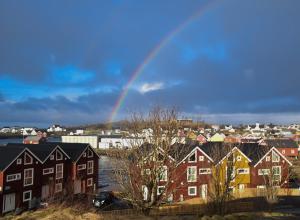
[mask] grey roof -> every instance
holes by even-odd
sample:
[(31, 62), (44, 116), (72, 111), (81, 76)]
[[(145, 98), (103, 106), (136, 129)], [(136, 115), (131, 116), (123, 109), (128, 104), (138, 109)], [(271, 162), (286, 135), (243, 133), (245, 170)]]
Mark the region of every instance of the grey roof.
[(77, 161), (77, 160), (83, 152), (89, 145), (88, 143), (69, 143), (53, 142), (49, 142), (46, 144), (58, 145), (67, 153), (72, 161)]
[(10, 143), (6, 145), (9, 147), (17, 147), (26, 148), (26, 147), (31, 151), (42, 161), (44, 161), (54, 149), (58, 144), (55, 145), (51, 144), (43, 143), (45, 144), (24, 144)]
[(255, 164), (268, 152), (270, 148), (267, 147), (267, 148), (259, 146), (259, 144), (257, 143), (242, 143), (236, 146), (251, 160), (253, 164)]
[(290, 139), (265, 139), (264, 141), (267, 145), (268, 146), (278, 148), (298, 148), (298, 146), (296, 142), (294, 140)]
[(0, 170), (2, 170), (6, 168), (19, 154), (25, 149), (23, 148), (16, 147), (18, 148), (5, 146), (0, 146)]
[(177, 143), (172, 145), (170, 149), (169, 155), (173, 158), (176, 160), (174, 161), (180, 162), (190, 153), (191, 153), (194, 148), (198, 146), (196, 143), (193, 142), (188, 144), (183, 144)]
[(222, 142), (207, 142), (200, 145), (200, 149), (202, 149), (207, 155), (213, 159), (214, 163), (217, 163), (226, 156), (233, 147), (231, 144), (229, 144)]

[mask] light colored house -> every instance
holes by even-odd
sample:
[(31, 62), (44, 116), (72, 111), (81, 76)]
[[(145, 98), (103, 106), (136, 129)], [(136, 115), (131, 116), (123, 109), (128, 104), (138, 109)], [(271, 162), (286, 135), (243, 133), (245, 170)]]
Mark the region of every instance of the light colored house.
[(224, 142), (225, 136), (224, 134), (217, 133), (215, 134), (211, 137), (210, 137), (209, 141), (212, 142)]

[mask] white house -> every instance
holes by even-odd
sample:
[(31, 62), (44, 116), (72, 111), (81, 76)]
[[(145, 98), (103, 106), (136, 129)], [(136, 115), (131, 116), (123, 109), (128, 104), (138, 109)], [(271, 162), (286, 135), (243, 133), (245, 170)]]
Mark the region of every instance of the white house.
[(142, 145), (144, 142), (144, 138), (132, 137), (124, 137), (121, 135), (100, 135), (99, 138), (99, 148), (103, 149), (114, 148), (130, 148), (134, 145)]
[(62, 132), (67, 130), (59, 125), (53, 125), (47, 129), (47, 132)]

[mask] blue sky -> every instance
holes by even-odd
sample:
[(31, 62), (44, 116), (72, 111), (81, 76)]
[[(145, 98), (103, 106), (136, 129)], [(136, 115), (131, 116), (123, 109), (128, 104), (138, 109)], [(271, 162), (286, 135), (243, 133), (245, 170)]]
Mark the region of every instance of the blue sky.
[(47, 126), (53, 123), (71, 125), (104, 122), (108, 119), (114, 105), (134, 71), (145, 59), (150, 52), (154, 48), (171, 32), (197, 12), (205, 8), (199, 16), (192, 20), (166, 44), (148, 64), (130, 88), (127, 96), (115, 120), (125, 119), (132, 110), (145, 111), (154, 105), (177, 106), (183, 115), (216, 123), (249, 123), (262, 122), (285, 123), (300, 123), (300, 95), (299, 91), (300, 37), (300, 0), (247, 0), (243, 1), (235, 0), (220, 1), (206, 0), (150, 0), (73, 1), (65, 0), (41, 1), (28, 1), (2, 0), (0, 6), (0, 125), (28, 125)]

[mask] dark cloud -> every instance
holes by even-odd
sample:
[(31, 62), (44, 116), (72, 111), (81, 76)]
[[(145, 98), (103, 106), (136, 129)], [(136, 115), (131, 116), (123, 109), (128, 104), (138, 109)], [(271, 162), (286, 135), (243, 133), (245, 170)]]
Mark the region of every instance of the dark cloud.
[[(300, 54), (300, 29), (298, 24), (299, 18), (300, 2), (292, 0), (242, 1), (235, 0), (225, 1), (196, 1), (156, 1), (142, 2), (120, 1), (107, 1), (71, 2), (66, 0), (49, 2), (29, 1), (25, 3), (12, 1), (0, 1), (0, 84), (1, 120), (7, 123), (14, 122), (21, 122), (51, 123), (55, 121), (72, 124), (107, 120), (120, 94), (134, 71), (145, 59), (153, 48), (196, 11), (209, 4), (208, 8), (176, 34), (145, 67), (131, 88), (120, 110), (117, 120), (133, 109), (146, 109), (155, 104), (173, 105), (178, 107), (187, 114), (211, 114), (216, 122), (219, 114), (222, 121), (226, 120), (239, 121), (232, 115), (248, 114), (249, 118), (253, 114), (300, 113), (300, 95), (298, 91)], [(163, 85), (162, 89), (141, 94), (138, 88), (146, 83)], [(262, 118), (253, 116), (253, 120)]]

